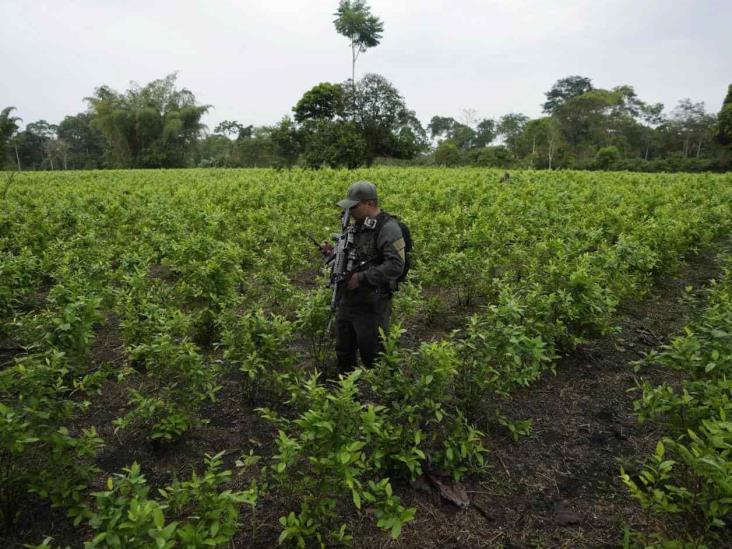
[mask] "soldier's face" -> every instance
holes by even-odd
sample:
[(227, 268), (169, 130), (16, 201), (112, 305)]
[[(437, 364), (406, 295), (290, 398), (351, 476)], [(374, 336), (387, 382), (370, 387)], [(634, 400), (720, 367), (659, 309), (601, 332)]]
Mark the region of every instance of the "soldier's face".
[(352, 217), (358, 221), (360, 221), (368, 217), (368, 203), (362, 201), (357, 204), (350, 209), (350, 213), (351, 217)]

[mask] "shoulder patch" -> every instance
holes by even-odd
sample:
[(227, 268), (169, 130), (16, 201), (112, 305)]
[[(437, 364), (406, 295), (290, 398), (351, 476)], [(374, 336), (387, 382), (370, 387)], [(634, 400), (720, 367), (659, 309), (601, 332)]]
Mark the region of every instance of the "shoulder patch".
[(402, 260), (405, 260), (405, 249), (406, 245), (405, 241), (403, 237), (400, 237), (400, 238), (393, 242), (392, 244), (400, 256)]

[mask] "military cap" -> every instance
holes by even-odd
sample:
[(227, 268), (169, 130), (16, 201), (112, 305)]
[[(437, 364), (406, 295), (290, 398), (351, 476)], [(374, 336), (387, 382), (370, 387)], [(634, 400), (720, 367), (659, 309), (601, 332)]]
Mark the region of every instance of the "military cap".
[(343, 209), (349, 209), (356, 205), (360, 202), (366, 200), (377, 200), (377, 194), (376, 187), (373, 183), (363, 180), (352, 184), (348, 189), (346, 198), (337, 203), (338, 206)]

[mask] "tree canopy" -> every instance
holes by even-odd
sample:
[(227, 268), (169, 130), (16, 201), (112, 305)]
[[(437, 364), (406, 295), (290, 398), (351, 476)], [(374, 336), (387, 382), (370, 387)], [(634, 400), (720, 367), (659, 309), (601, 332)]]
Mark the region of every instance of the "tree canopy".
[(543, 111), (548, 114), (552, 114), (565, 103), (573, 98), (593, 90), (591, 79), (586, 77), (575, 75), (557, 80), (550, 90), (545, 93), (546, 100), (543, 106)]
[(379, 18), (371, 14), (370, 8), (364, 0), (341, 0), (335, 15), (334, 24), (337, 32), (349, 39), (352, 56), (352, 73), (351, 82), (355, 84), (355, 64), (360, 53), (364, 53), (369, 48), (377, 46), (380, 42), (384, 28), (383, 23)]
[(86, 169), (102, 167), (106, 143), (104, 135), (93, 123), (94, 119), (93, 115), (87, 111), (76, 115), (65, 117), (58, 127), (57, 132), (57, 138), (64, 143), (67, 148), (67, 166)]
[(94, 95), (86, 99), (95, 116), (94, 125), (104, 134), (110, 145), (110, 164), (117, 166), (146, 167), (174, 167), (185, 166), (188, 157), (204, 128), (200, 118), (211, 108), (206, 105), (198, 105), (192, 92), (186, 89), (175, 89), (176, 73), (155, 80), (142, 87), (134, 83), (125, 93), (119, 93), (106, 86), (97, 88)]
[(176, 87), (176, 74), (119, 92), (102, 85), (87, 99), (88, 111), (64, 117), (58, 124), (43, 120), (29, 122), (24, 128), (13, 106), (0, 109), (0, 138), (2, 167), (14, 166), (20, 169), (134, 168), (200, 166), (289, 168), (297, 165), (315, 168), (323, 166), (354, 168), (376, 162), (535, 168), (610, 169), (673, 171), (729, 170), (732, 166), (732, 86), (728, 89), (719, 114), (708, 113), (704, 104), (685, 97), (667, 111), (662, 104), (643, 101), (631, 85), (622, 84), (609, 89), (595, 88), (588, 77), (571, 76), (558, 80), (546, 94), (550, 114), (534, 119), (513, 111), (494, 118), (481, 117), (473, 108), (458, 109), (458, 117), (434, 114), (425, 128), (394, 85), (382, 75), (370, 73), (355, 81), (319, 83), (306, 90), (287, 115), (275, 124), (259, 126), (236, 120), (222, 120), (209, 135), (201, 121), (209, 106), (199, 104), (191, 91)]
[(8, 148), (11, 139), (19, 128), (18, 123), (22, 120), (18, 117), (12, 116), (12, 112), (16, 110), (15, 107), (5, 107), (0, 113), (0, 167), (2, 167), (9, 161), (8, 158), (9, 153)]
[(323, 82), (308, 90), (293, 108), (294, 116), (295, 120), (300, 123), (310, 120), (332, 120), (338, 116), (343, 116), (346, 97), (346, 92), (344, 88), (341, 84), (335, 84), (327, 82)]
[(721, 109), (718, 115), (718, 121), (715, 130), (715, 137), (718, 143), (725, 146), (732, 146), (732, 84), (730, 84)]
[[(301, 133), (305, 143), (306, 163), (311, 166), (325, 165), (354, 167), (363, 164), (371, 164), (376, 157), (412, 158), (426, 149), (427, 144), (425, 132), (414, 112), (408, 109), (403, 98), (395, 87), (382, 75), (368, 74), (354, 84), (348, 83), (341, 84), (321, 83), (308, 90), (293, 108), (295, 119), (301, 126)], [(343, 155), (333, 152), (340, 147), (347, 152)]]

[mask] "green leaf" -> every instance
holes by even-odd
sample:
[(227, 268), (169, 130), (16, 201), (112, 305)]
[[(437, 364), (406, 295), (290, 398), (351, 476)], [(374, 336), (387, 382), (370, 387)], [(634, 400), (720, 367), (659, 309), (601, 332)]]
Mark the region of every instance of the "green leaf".
[(656, 446), (655, 453), (656, 457), (660, 459), (661, 458), (663, 457), (665, 453), (665, 449), (664, 445), (662, 441), (659, 441)]
[(155, 525), (158, 529), (162, 529), (164, 525), (164, 516), (161, 509), (159, 507), (154, 509), (153, 514), (153, 521)]

